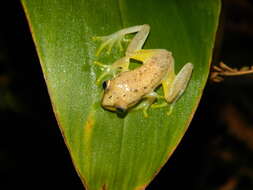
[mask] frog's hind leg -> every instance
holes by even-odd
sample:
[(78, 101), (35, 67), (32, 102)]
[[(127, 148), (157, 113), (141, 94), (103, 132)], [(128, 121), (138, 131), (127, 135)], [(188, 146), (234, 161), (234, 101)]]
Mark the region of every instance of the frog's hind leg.
[(162, 84), (164, 92), (164, 96), (166, 100), (170, 104), (170, 109), (169, 113), (171, 113), (174, 105), (175, 103), (181, 96), (184, 92), (188, 84), (192, 73), (193, 67), (194, 66), (190, 63), (187, 63), (180, 71), (177, 75), (175, 75), (174, 70), (174, 62), (172, 62), (170, 72), (169, 71), (166, 77), (162, 82)]
[(143, 24), (145, 25), (137, 26), (138, 32), (131, 41), (128, 46), (126, 52), (126, 56), (130, 56), (136, 52), (136, 51), (141, 50), (148, 36), (150, 30), (150, 26), (147, 24)]
[[(187, 63), (180, 71), (175, 77), (171, 80), (171, 78), (169, 77), (162, 82), (164, 91), (164, 96), (167, 102), (169, 103), (176, 102), (181, 96), (185, 90), (187, 86), (190, 79), (193, 68), (193, 66), (191, 63)], [(170, 74), (169, 72), (168, 74)]]
[(117, 44), (118, 48), (122, 51), (123, 49), (122, 45), (122, 41), (127, 40), (123, 37), (125, 37), (125, 35), (138, 32), (135, 36), (131, 41), (126, 51), (126, 54), (127, 56), (137, 50), (141, 49), (148, 35), (150, 29), (149, 25), (145, 24), (144, 25), (140, 25), (129, 27), (130, 28), (125, 28), (114, 33), (106, 36), (97, 36), (93, 37), (93, 40), (98, 40), (102, 41), (102, 43), (98, 49), (96, 53), (96, 56), (100, 56), (99, 55), (103, 50), (103, 49), (107, 48), (107, 52), (109, 55), (114, 44)]
[(147, 111), (150, 106), (155, 102), (158, 97), (159, 99), (159, 95), (155, 92), (151, 92), (148, 94), (144, 96), (146, 97), (143, 97), (144, 99), (141, 103), (132, 109), (133, 111), (142, 110), (143, 110), (144, 117), (148, 117), (148, 115)]

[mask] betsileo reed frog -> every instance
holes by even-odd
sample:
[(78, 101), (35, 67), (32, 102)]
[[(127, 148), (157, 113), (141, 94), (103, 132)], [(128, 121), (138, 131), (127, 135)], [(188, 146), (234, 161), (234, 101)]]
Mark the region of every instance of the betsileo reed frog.
[[(175, 75), (174, 68), (174, 59), (171, 52), (164, 49), (141, 49), (147, 38), (150, 30), (150, 26), (146, 24), (125, 28), (107, 36), (97, 37), (93, 38), (103, 41), (96, 54), (98, 56), (104, 48), (108, 47), (108, 52), (110, 52), (112, 47), (115, 43), (122, 49), (121, 42), (126, 34), (137, 33), (131, 41), (128, 46), (124, 57), (116, 61), (111, 65), (105, 65), (98, 62), (94, 62), (105, 69), (102, 75), (98, 78), (98, 82), (101, 81), (104, 76), (109, 75), (113, 75), (112, 79), (103, 82), (104, 94), (102, 100), (102, 106), (106, 109), (111, 111), (124, 112), (132, 108), (137, 104), (138, 106), (133, 109), (143, 109), (145, 117), (148, 117), (147, 110), (150, 106), (155, 107), (162, 107), (171, 104), (170, 114), (174, 104), (183, 93), (184, 92), (191, 77), (193, 66), (191, 63), (187, 63), (180, 71), (177, 75)], [(133, 70), (129, 70), (130, 59), (141, 61), (143, 65)], [(164, 96), (159, 96), (154, 90), (162, 84)], [(157, 98), (164, 98), (166, 102), (159, 104), (153, 104)], [(139, 104), (138, 104), (141, 100), (144, 100)]]

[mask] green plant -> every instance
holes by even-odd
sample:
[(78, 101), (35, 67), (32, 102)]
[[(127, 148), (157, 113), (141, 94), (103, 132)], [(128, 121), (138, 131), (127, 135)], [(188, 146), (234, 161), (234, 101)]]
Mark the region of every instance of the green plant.
[[(40, 0), (34, 1), (22, 0), (39, 56), (42, 68), (56, 117), (77, 171), (82, 181), (88, 190), (97, 190), (101, 189), (120, 190), (144, 189), (167, 160), (173, 152), (184, 134), (193, 116), (201, 96), (208, 75), (221, 3), (217, 0), (197, 0), (193, 2), (182, 0), (165, 1), (161, 0), (149, 0), (145, 1), (123, 0), (79, 0), (75, 1), (67, 0)], [(106, 35), (125, 27), (143, 23), (151, 24), (151, 33), (144, 48), (162, 48), (170, 50), (173, 54), (176, 62), (176, 72), (188, 61), (194, 63), (194, 70), (192, 78), (187, 90), (183, 97), (177, 102), (172, 114), (167, 116), (167, 108), (149, 110), (149, 118), (144, 118), (142, 112), (131, 112), (125, 118), (120, 118), (116, 114), (103, 110), (100, 105), (102, 88), (96, 85), (96, 79), (101, 73), (100, 69), (92, 63), (96, 60), (95, 53), (98, 44), (91, 40), (94, 35)], [(111, 62), (121, 57), (123, 52), (113, 51), (111, 55), (102, 57), (100, 61)]]

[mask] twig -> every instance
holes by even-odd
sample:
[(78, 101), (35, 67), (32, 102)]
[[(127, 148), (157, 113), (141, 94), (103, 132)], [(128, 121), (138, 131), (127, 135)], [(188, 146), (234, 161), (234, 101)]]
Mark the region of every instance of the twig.
[(228, 66), (222, 62), (221, 63), (220, 61), (219, 66), (213, 66), (213, 70), (210, 77), (211, 81), (215, 82), (219, 82), (223, 81), (225, 76), (239, 76), (244, 75), (253, 74), (253, 66), (249, 67), (243, 67), (240, 69), (232, 68)]

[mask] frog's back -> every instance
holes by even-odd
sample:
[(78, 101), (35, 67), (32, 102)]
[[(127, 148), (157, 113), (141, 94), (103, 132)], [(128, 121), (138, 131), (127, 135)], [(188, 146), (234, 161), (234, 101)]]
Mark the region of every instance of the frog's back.
[(122, 107), (126, 109), (134, 105), (140, 101), (143, 97), (151, 92), (160, 85), (165, 76), (168, 72), (169, 67), (173, 58), (169, 52), (165, 50), (159, 50), (161, 51), (148, 59), (145, 64), (133, 70), (121, 73), (116, 77), (110, 81), (110, 89), (111, 93), (115, 96), (116, 100), (115, 102), (116, 106)]
[(122, 73), (116, 78), (115, 78), (119, 83), (123, 83), (128, 85), (131, 90), (132, 88), (131, 92), (135, 93), (139, 92), (138, 96), (143, 96), (154, 90), (157, 86), (161, 84), (162, 79), (164, 78), (167, 73), (169, 68), (169, 64), (171, 63), (171, 53), (165, 50), (159, 50), (159, 53), (154, 56), (150, 57), (143, 65), (131, 71), (129, 71)]

